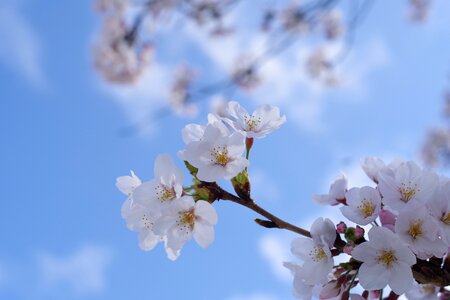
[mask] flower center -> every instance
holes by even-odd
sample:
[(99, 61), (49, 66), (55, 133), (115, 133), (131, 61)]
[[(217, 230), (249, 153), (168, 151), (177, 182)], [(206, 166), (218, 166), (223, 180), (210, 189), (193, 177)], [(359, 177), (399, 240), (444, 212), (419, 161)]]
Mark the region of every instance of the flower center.
[(410, 225), (408, 232), (408, 233), (414, 240), (423, 235), (424, 233), (422, 226), (422, 220), (420, 220)]
[(360, 211), (360, 212), (364, 217), (368, 217), (373, 215), (374, 211), (374, 207), (372, 203), (372, 202), (365, 198), (361, 201), (361, 205), (357, 206), (357, 207)]
[(261, 122), (261, 117), (256, 118), (256, 117), (248, 115), (244, 115), (244, 120), (247, 126), (247, 131), (254, 131), (254, 130)]
[(162, 184), (160, 184), (154, 189), (156, 190), (156, 194), (158, 198), (161, 202), (164, 202), (168, 200), (172, 200), (176, 198), (176, 193), (173, 188), (166, 186)]
[(417, 184), (414, 184), (412, 188), (411, 186), (411, 182), (408, 182), (408, 186), (404, 183), (401, 184), (400, 190), (401, 196), (401, 200), (406, 203), (410, 201), (415, 195), (419, 190), (418, 188), (417, 190)]
[(318, 262), (322, 260), (326, 259), (327, 256), (325, 252), (322, 247), (316, 246), (311, 250), (309, 254), (313, 261)]
[(228, 149), (224, 146), (220, 146), (218, 147), (214, 147), (212, 151), (211, 150), (212, 157), (211, 161), (216, 164), (222, 166), (226, 166), (230, 161), (231, 160), (228, 154)]
[(443, 215), (441, 219), (441, 221), (445, 223), (446, 225), (450, 225), (450, 212), (447, 212), (449, 213)]
[(189, 209), (191, 210), (183, 211), (179, 212), (179, 216), (177, 221), (176, 222), (177, 225), (186, 231), (186, 235), (189, 231), (193, 231), (195, 225), (196, 217), (194, 212), (194, 208)]
[(380, 253), (376, 259), (378, 262), (379, 263), (383, 264), (387, 267), (390, 267), (397, 259), (394, 252), (391, 250), (386, 249), (382, 249)]

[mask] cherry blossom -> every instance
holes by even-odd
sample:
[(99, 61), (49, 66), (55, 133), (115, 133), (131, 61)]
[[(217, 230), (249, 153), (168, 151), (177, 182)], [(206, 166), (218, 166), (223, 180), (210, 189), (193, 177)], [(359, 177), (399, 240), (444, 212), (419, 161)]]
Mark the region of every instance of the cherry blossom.
[(436, 194), (436, 196), (431, 199), (427, 204), (428, 209), (429, 209), (431, 214), (437, 222), (438, 226), (442, 229), (442, 236), (446, 241), (447, 245), (450, 245), (450, 183), (445, 183), (440, 186)]
[(217, 223), (217, 215), (212, 205), (206, 201), (200, 200), (196, 202), (188, 195), (176, 200), (162, 212), (162, 216), (156, 220), (153, 226), (153, 231), (157, 234), (166, 236), (168, 248), (175, 252), (179, 251), (187, 241), (193, 237), (200, 246), (204, 248), (208, 247), (214, 241), (214, 230), (213, 226)]
[(179, 152), (179, 157), (192, 165), (198, 169), (197, 178), (202, 181), (213, 182), (219, 179), (230, 179), (242, 171), (248, 166), (248, 160), (241, 156), (245, 151), (244, 136), (240, 132), (235, 132), (228, 136), (222, 134), (221, 130), (210, 124), (208, 124), (200, 141), (193, 141), (187, 144), (186, 148), (183, 152)]
[(165, 207), (170, 204), (173, 200), (181, 197), (183, 190), (182, 184), (183, 182), (183, 175), (182, 170), (176, 167), (170, 156), (166, 154), (161, 154), (156, 158), (154, 168), (154, 179), (142, 184), (134, 191), (133, 198), (135, 202), (155, 212), (160, 212)]
[(365, 290), (377, 290), (382, 289), (388, 285), (395, 293), (400, 295), (409, 290), (412, 286), (414, 281), (412, 273), (411, 266), (416, 263), (416, 258), (409, 248), (392, 232), (389, 229), (381, 227), (373, 227), (368, 234), (370, 240), (355, 247), (352, 252), (352, 257), (363, 262), (359, 270), (359, 277), (360, 283)]
[(425, 203), (433, 194), (433, 192), (439, 182), (438, 176), (431, 172), (422, 171), (418, 165), (411, 161), (406, 162), (402, 162), (392, 173), (383, 171), (379, 173), (379, 177), (380, 181), (378, 187), (383, 197), (383, 203), (398, 211), (405, 207), (408, 203), (418, 201)]
[(340, 176), (336, 178), (334, 182), (331, 185), (328, 194), (315, 195), (314, 197), (314, 201), (319, 204), (324, 205), (336, 205), (345, 201), (345, 194), (347, 191), (347, 182), (348, 184), (347, 177), (343, 174), (340, 175)]
[(280, 116), (279, 108), (271, 105), (265, 105), (258, 107), (251, 115), (237, 102), (230, 100), (227, 111), (230, 118), (223, 118), (227, 122), (236, 130), (244, 133), (247, 138), (262, 138), (266, 136), (277, 129), (286, 122), (286, 116)]
[(423, 203), (412, 203), (403, 209), (398, 216), (395, 226), (395, 231), (398, 237), (407, 244), (408, 244), (411, 249), (419, 258), (424, 259), (430, 258), (431, 256), (442, 257), (447, 251), (447, 245), (439, 237), (439, 227), (435, 219), (430, 217), (428, 210)]
[(286, 268), (290, 270), (294, 278), (293, 285), (293, 296), (305, 300), (311, 300), (315, 286), (307, 283), (304, 278), (307, 277), (307, 274), (304, 274), (304, 271), (301, 266), (295, 263), (291, 262), (284, 262), (283, 264)]
[(366, 186), (361, 188), (353, 188), (349, 190), (346, 194), (346, 202), (349, 206), (344, 206), (340, 208), (341, 211), (346, 218), (355, 223), (362, 225), (366, 225), (372, 222), (377, 218), (379, 213), (381, 209), (381, 198), (379, 192), (375, 189), (371, 187)]
[(117, 178), (116, 183), (116, 187), (123, 193), (129, 197), (131, 197), (132, 194), (136, 187), (138, 187), (142, 183), (139, 177), (138, 178), (132, 170), (131, 172), (130, 170), (131, 176), (121, 176)]

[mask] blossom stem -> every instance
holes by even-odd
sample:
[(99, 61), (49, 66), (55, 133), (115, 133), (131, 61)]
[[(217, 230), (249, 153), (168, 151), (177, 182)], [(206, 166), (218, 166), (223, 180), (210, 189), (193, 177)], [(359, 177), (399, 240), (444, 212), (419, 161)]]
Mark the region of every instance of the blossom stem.
[(257, 204), (251, 199), (249, 200), (245, 200), (226, 191), (219, 187), (219, 191), (220, 199), (228, 200), (246, 207), (252, 210), (271, 221), (276, 226), (272, 226), (272, 228), (277, 227), (275, 228), (286, 229), (304, 236), (311, 238), (310, 232), (302, 228), (298, 227), (283, 220), (277, 217), (271, 213), (261, 207)]

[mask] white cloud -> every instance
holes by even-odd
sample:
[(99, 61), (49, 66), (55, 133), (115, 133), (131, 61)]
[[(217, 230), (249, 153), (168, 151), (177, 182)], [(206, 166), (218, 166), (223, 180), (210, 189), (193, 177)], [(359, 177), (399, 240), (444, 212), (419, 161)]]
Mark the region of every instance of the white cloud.
[(266, 172), (261, 169), (255, 169), (253, 168), (249, 170), (249, 174), (251, 181), (251, 186), (253, 198), (258, 201), (269, 202), (275, 202), (279, 200), (281, 193), (276, 183), (269, 173)]
[(228, 300), (278, 300), (279, 298), (270, 294), (262, 292), (256, 292), (249, 295), (236, 295), (229, 298), (226, 299)]
[(17, 4), (12, 4), (12, 1), (5, 1), (0, 6), (0, 38), (1, 42), (0, 49), (0, 63), (6, 65), (26, 78), (33, 85), (40, 88), (46, 88), (48, 83), (43, 70), (42, 61), (42, 43), (37, 33), (29, 22), (22, 14)]
[(286, 236), (270, 234), (270, 233), (261, 237), (259, 241), (259, 249), (260, 253), (269, 265), (274, 275), (279, 279), (283, 281), (288, 281), (292, 279), (289, 270), (283, 266), (283, 262), (291, 260), (290, 249), (290, 239)]
[(42, 287), (46, 290), (52, 291), (68, 287), (75, 292), (84, 294), (97, 293), (103, 291), (106, 285), (106, 269), (111, 262), (112, 258), (112, 251), (108, 248), (90, 245), (88, 245), (78, 249), (70, 255), (62, 258), (47, 253), (40, 255), (38, 262), (39, 272), (39, 277), (42, 282)]

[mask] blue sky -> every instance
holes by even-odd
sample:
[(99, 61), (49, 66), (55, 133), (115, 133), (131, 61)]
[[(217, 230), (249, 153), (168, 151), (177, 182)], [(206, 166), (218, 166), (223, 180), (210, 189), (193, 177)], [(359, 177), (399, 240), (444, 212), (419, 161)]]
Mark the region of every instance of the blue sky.
[[(159, 152), (174, 155), (182, 148), (181, 129), (188, 122), (205, 122), (206, 108), (193, 120), (174, 116), (164, 119), (141, 135), (125, 138), (118, 136), (119, 129), (139, 119), (162, 101), (165, 92), (160, 87), (167, 84), (177, 45), (186, 45), (188, 57), (205, 64), (214, 77), (220, 74), (240, 48), (253, 45), (229, 42), (215, 47), (190, 27), (179, 39), (159, 39), (169, 50), (159, 55), (151, 73), (145, 76), (143, 83), (133, 88), (112, 87), (102, 83), (91, 67), (90, 48), (98, 23), (90, 1), (23, 1), (5, 1), (0, 6), (0, 126), (2, 141), (0, 161), (3, 196), (0, 211), (0, 299), (178, 299), (271, 300), (291, 298), (291, 281), (279, 264), (280, 260), (289, 259), (289, 241), (294, 235), (260, 228), (253, 224), (254, 214), (230, 203), (218, 202), (219, 223), (216, 227), (216, 241), (205, 251), (192, 242), (185, 247), (177, 262), (168, 261), (161, 246), (147, 254), (138, 248), (136, 234), (127, 230), (120, 216), (120, 207), (125, 198), (114, 188), (115, 178), (128, 173), (131, 168), (146, 181), (152, 177), (153, 161)], [(441, 124), (442, 93), (446, 86), (450, 62), (448, 3), (435, 1), (429, 22), (422, 25), (411, 24), (405, 17), (406, 3), (376, 3), (367, 20), (358, 30), (356, 42), (350, 56), (340, 68), (345, 80), (342, 88), (327, 90), (310, 81), (302, 72), (299, 62), (311, 45), (305, 44), (287, 52), (283, 59), (268, 64), (262, 71), (266, 79), (266, 84), (251, 94), (237, 94), (235, 98), (250, 110), (262, 103), (279, 105), (289, 121), (280, 130), (255, 144), (251, 159), (250, 173), (254, 181), (254, 196), (261, 205), (288, 220), (307, 227), (315, 217), (330, 213), (312, 203), (312, 194), (326, 192), (329, 181), (343, 170), (355, 185), (364, 184), (357, 162), (365, 156), (416, 158), (426, 129)], [(215, 49), (225, 46), (227, 51), (217, 56)]]

